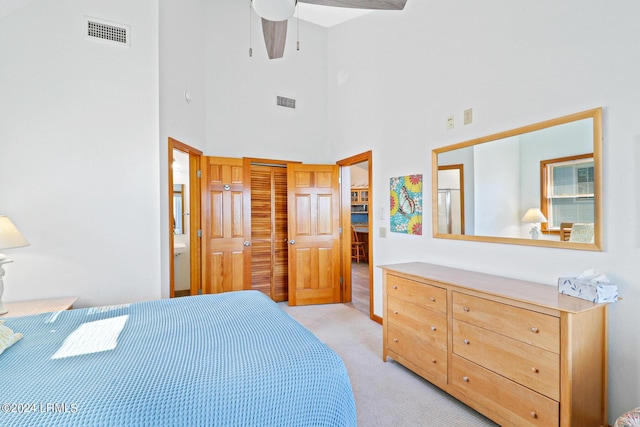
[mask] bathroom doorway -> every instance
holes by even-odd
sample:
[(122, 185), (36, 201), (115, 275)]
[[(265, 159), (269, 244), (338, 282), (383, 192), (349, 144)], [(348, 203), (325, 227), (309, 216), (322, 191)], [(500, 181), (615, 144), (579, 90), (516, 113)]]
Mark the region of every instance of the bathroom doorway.
[(170, 234), (170, 297), (176, 297), (201, 294), (201, 246), (200, 237), (201, 233), (200, 216), (201, 209), (199, 180), (201, 152), (175, 139), (169, 138), (169, 198), (170, 204), (169, 211), (170, 222), (169, 226)]

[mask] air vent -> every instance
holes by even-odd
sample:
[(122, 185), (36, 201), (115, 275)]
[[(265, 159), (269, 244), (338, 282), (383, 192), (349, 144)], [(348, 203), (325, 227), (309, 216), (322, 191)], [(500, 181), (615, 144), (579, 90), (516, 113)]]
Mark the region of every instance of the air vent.
[(280, 107), (286, 108), (294, 110), (296, 109), (296, 99), (291, 98), (282, 96), (277, 96), (277, 101), (276, 105)]
[(89, 39), (102, 41), (119, 45), (130, 46), (130, 26), (110, 22), (89, 17), (85, 17), (86, 21), (86, 32), (85, 34)]

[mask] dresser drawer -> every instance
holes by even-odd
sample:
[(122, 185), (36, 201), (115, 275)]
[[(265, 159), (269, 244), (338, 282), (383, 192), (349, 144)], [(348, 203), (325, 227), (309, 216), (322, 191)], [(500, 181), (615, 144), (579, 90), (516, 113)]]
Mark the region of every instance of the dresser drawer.
[(560, 362), (558, 354), (542, 349), (458, 320), (454, 320), (453, 327), (453, 352), (486, 368), (510, 379), (555, 400), (560, 400), (559, 387), (559, 366)]
[(427, 308), (444, 313), (446, 313), (446, 290), (435, 286), (425, 284), (393, 275), (388, 275), (387, 286), (386, 292), (388, 296), (402, 299)]
[(392, 352), (412, 363), (416, 365), (432, 377), (431, 379), (437, 383), (446, 383), (447, 379), (447, 351), (442, 349), (438, 346), (431, 345), (429, 341), (399, 326), (393, 322), (389, 322), (387, 326), (388, 330), (386, 347)]
[(429, 342), (429, 344), (436, 346), (446, 351), (447, 347), (447, 319), (445, 313), (436, 312), (423, 308), (399, 298), (388, 297), (388, 316), (387, 321), (404, 328)]
[(508, 425), (522, 427), (527, 426), (550, 427), (559, 425), (559, 403), (481, 367), (458, 356), (452, 354), (452, 370), (450, 379), (452, 387), (510, 422)]
[(536, 346), (555, 353), (559, 353), (560, 337), (560, 322), (558, 317), (551, 316), (469, 295), (458, 292), (453, 292), (453, 318), (488, 329), (522, 342)]

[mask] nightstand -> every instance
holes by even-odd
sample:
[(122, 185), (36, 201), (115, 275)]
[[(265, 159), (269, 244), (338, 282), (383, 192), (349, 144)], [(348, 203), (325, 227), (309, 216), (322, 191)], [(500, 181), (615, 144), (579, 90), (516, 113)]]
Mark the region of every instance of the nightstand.
[(17, 317), (31, 315), (35, 315), (43, 313), (54, 312), (72, 309), (73, 305), (78, 299), (77, 297), (66, 297), (62, 298), (57, 298), (26, 301), (10, 303), (3, 303), (4, 307), (9, 311), (5, 314), (0, 316), (0, 320), (2, 318)]

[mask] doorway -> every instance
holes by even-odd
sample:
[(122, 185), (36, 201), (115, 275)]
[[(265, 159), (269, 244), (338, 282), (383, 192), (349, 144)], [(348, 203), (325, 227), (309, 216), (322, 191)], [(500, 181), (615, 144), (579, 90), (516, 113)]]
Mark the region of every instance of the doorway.
[(201, 270), (200, 265), (201, 253), (200, 236), (200, 189), (199, 176), (201, 151), (169, 137), (168, 151), (169, 179), (169, 208), (170, 286), (170, 297), (193, 295), (201, 294)]
[(372, 152), (368, 151), (336, 162), (341, 168), (343, 184), (342, 190), (343, 210), (342, 219), (344, 234), (349, 236), (348, 243), (344, 244), (345, 249), (343, 258), (346, 296), (345, 301), (350, 301), (355, 308), (367, 315), (371, 319), (381, 323), (382, 319), (373, 314), (373, 288), (372, 284), (373, 246), (373, 240), (370, 236), (372, 220), (371, 216), (372, 196)]
[(464, 165), (458, 163), (457, 165), (439, 166), (438, 170), (437, 229), (439, 234), (452, 234), (465, 235), (464, 204)]

